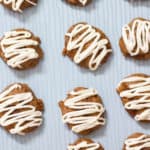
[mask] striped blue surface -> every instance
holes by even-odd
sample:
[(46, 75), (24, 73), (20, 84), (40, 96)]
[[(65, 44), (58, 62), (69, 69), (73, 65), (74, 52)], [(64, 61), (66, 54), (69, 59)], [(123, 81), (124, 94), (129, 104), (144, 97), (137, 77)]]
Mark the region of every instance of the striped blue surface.
[[(135, 17), (140, 17), (149, 18), (150, 14), (149, 7), (150, 9), (150, 0), (135, 0), (131, 1), (119, 0), (94, 0), (90, 5), (85, 8), (79, 8), (68, 5), (60, 0), (41, 0), (36, 8), (32, 8), (26, 11), (22, 14), (17, 14), (0, 7), (0, 36), (2, 36), (4, 32), (14, 28), (23, 27), (32, 30), (37, 35), (41, 37), (42, 45), (45, 55), (43, 60), (35, 69), (20, 72), (9, 69), (0, 59), (0, 81), (0, 90), (12, 82), (24, 82), (30, 85), (38, 97), (41, 97), (45, 102), (44, 125), (39, 130), (25, 137), (13, 136), (9, 135), (2, 129), (0, 129), (0, 150), (66, 150), (68, 143), (72, 143), (78, 137), (70, 131), (62, 122), (60, 113), (57, 102), (64, 98), (67, 91), (77, 86), (93, 87), (97, 89), (103, 99), (107, 112), (107, 125), (101, 129), (88, 136), (94, 140), (102, 143), (106, 150), (121, 150), (123, 144), (124, 138), (133, 132), (141, 132), (150, 133), (150, 129), (149, 125), (141, 124), (136, 123), (125, 111), (115, 90), (117, 83), (125, 76), (132, 73), (139, 72), (150, 74), (150, 68), (149, 70), (150, 61), (137, 61), (130, 59), (125, 59), (122, 55), (118, 46), (118, 42), (121, 32), (122, 25), (128, 22)], [(62, 57), (61, 52), (64, 45), (64, 35), (65, 33), (71, 25), (81, 21), (85, 21), (93, 25), (102, 29), (107, 35), (109, 37), (113, 47), (113, 55), (105, 65), (95, 73), (92, 73), (86, 70), (79, 68), (68, 59)]]

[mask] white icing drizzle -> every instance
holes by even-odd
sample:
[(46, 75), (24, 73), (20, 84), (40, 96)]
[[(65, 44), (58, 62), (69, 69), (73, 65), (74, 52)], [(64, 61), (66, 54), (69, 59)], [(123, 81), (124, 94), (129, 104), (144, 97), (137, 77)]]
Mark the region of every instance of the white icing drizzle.
[(87, 0), (79, 0), (80, 3), (84, 6), (87, 2)]
[[(11, 86), (6, 90), (0, 94), (0, 113), (4, 113), (0, 118), (0, 125), (4, 127), (15, 124), (14, 128), (10, 129), (9, 133), (14, 134), (22, 135), (26, 134), (22, 131), (31, 127), (37, 127), (41, 125), (42, 121), (42, 112), (38, 111), (35, 110), (37, 109), (33, 106), (29, 104), (33, 99), (33, 96), (31, 92), (26, 92), (12, 95), (8, 96), (9, 93), (18, 88), (22, 88), (20, 84), (15, 84)], [(19, 110), (23, 110), (21, 109), (25, 109), (25, 110), (21, 112), (16, 112)]]
[[(90, 70), (96, 70), (98, 67), (102, 62), (106, 56), (106, 55), (112, 51), (111, 49), (107, 49), (107, 45), (109, 41), (107, 39), (103, 39), (101, 38), (101, 34), (94, 29), (91, 25), (86, 24), (82, 24), (80, 23), (75, 26), (71, 32), (72, 33), (67, 33), (66, 36), (70, 38), (69, 39), (67, 46), (67, 51), (71, 51), (77, 49), (77, 51), (73, 59), (76, 64), (78, 64), (80, 63), (90, 56), (91, 56), (90, 61), (89, 59), (89, 64), (88, 66)], [(92, 43), (87, 47), (85, 49), (85, 45), (90, 42)], [(78, 38), (74, 38), (77, 36), (78, 34)], [(79, 34), (80, 32), (80, 36)]]
[(97, 143), (87, 143), (87, 141), (83, 141), (75, 145), (70, 145), (68, 146), (68, 150), (79, 150), (83, 149), (88, 150), (96, 150), (101, 146)]
[(133, 99), (125, 104), (125, 108), (129, 110), (141, 110), (145, 109), (144, 111), (139, 114), (138, 113), (135, 117), (136, 120), (150, 120), (150, 77), (146, 77), (138, 76), (135, 75), (135, 76), (128, 77), (124, 79), (124, 80), (120, 82), (119, 86), (124, 83), (128, 84), (128, 88), (130, 89), (125, 90), (120, 93), (120, 97), (123, 98), (127, 98), (130, 99), (128, 100)]
[(35, 1), (34, 3), (33, 0), (0, 0), (0, 2), (2, 2), (6, 5), (10, 5), (11, 4), (12, 5), (12, 9), (15, 11), (22, 12), (21, 7), (24, 2), (28, 3), (34, 6), (36, 5)]
[(128, 150), (143, 150), (145, 148), (150, 148), (150, 136), (146, 135), (142, 135), (136, 138), (130, 138), (125, 141), (125, 149)]
[(34, 47), (39, 45), (39, 42), (35, 40), (31, 39), (32, 34), (28, 31), (16, 31), (14, 30), (6, 33), (5, 34), (0, 43), (2, 51), (3, 51), (5, 58), (7, 58), (7, 64), (13, 68), (22, 68), (22, 64), (28, 61), (28, 60), (35, 59), (39, 57), (39, 55)]
[(135, 56), (139, 54), (141, 52), (145, 54), (150, 52), (150, 46), (149, 48), (150, 42), (150, 21), (146, 21), (137, 19), (133, 21), (132, 27), (128, 26), (130, 25), (125, 25), (122, 30), (122, 36), (126, 47), (128, 51), (131, 56)]
[[(105, 120), (102, 116), (105, 110), (102, 104), (95, 102), (87, 102), (83, 101), (83, 100), (92, 96), (94, 96), (98, 94), (96, 90), (94, 89), (84, 89), (77, 92), (78, 91), (73, 91), (68, 94), (70, 94), (75, 97), (64, 100), (64, 105), (69, 108), (74, 110), (71, 112), (69, 112), (63, 115), (63, 119), (64, 123), (68, 123), (73, 125), (72, 130), (73, 131), (76, 133), (80, 133), (81, 132), (95, 127), (99, 125), (103, 125), (105, 124)], [(96, 113), (96, 115), (92, 115)]]

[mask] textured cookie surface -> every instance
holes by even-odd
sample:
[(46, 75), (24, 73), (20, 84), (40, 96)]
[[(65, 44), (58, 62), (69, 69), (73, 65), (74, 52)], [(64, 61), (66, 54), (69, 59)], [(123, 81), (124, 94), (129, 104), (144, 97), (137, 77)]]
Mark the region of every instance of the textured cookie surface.
[(79, 23), (75, 25), (74, 25), (70, 28), (65, 36), (65, 47), (63, 51), (64, 56), (67, 56), (77, 64), (81, 66), (89, 69), (93, 71), (98, 69), (99, 66), (104, 63), (109, 55), (112, 51), (111, 49), (111, 45), (108, 39), (104, 33), (100, 30), (86, 23)]
[(135, 133), (133, 134), (126, 139), (124, 145), (123, 150), (150, 150), (150, 135), (148, 135), (141, 133)]
[(80, 88), (76, 88), (72, 91), (68, 93), (67, 98), (59, 103), (62, 113), (62, 118), (64, 123), (68, 124), (68, 125), (72, 130), (73, 132), (81, 134), (87, 134), (96, 129), (100, 126), (103, 126), (105, 123), (104, 114), (105, 110), (101, 99), (98, 95), (98, 92), (94, 89), (88, 88), (90, 89), (86, 88), (78, 87)]
[(34, 36), (33, 33), (28, 30), (24, 29), (17, 29), (5, 33), (1, 40), (0, 41), (0, 55), (5, 62), (12, 68), (21, 70), (30, 68), (35, 66), (39, 61), (42, 57), (43, 55), (42, 51), (40, 47), (40, 43), (41, 43), (39, 38)]
[(35, 6), (36, 5), (38, 0), (0, 0), (0, 3), (4, 4), (3, 5), (11, 10), (15, 11), (16, 12), (21, 12), (25, 9), (29, 7)]
[(7, 131), (11, 133), (11, 134), (24, 135), (31, 132), (41, 125), (42, 123), (42, 112), (44, 108), (43, 103), (40, 99), (37, 99), (33, 92), (31, 90), (26, 84), (16, 83), (7, 87), (4, 91), (0, 93), (0, 126), (4, 127)]
[(83, 6), (87, 5), (91, 0), (66, 0), (67, 2), (74, 5)]
[(125, 56), (128, 56), (140, 59), (149, 59), (150, 57), (150, 39), (149, 41), (150, 33), (150, 21), (142, 18), (137, 18), (133, 20), (127, 25), (123, 26), (122, 31), (122, 36), (119, 43), (122, 51)]
[(101, 144), (95, 142), (90, 139), (87, 139), (83, 138), (78, 140), (73, 144), (71, 144), (69, 145), (67, 150), (104, 150)]
[(135, 120), (139, 121), (143, 121), (150, 122), (150, 76), (143, 74), (134, 74), (130, 76), (129, 76), (121, 81), (118, 86), (117, 89), (118, 92), (122, 100), (123, 104), (124, 105), (126, 110), (135, 118)]

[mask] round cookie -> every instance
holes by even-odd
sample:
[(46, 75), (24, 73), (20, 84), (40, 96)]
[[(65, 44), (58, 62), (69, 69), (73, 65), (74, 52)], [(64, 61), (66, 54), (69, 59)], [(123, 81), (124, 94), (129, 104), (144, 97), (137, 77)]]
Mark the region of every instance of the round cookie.
[(66, 0), (67, 2), (73, 5), (84, 6), (88, 4), (91, 0)]
[(65, 36), (65, 47), (63, 51), (63, 55), (66, 56), (68, 56), (74, 62), (82, 67), (87, 68), (92, 71), (97, 70), (99, 66), (105, 62), (112, 51), (110, 42), (108, 38), (106, 36), (101, 30), (94, 27), (86, 23), (79, 23), (74, 25), (68, 30), (68, 31)]
[(74, 144), (70, 144), (67, 149), (68, 150), (104, 150), (104, 149), (101, 144), (95, 142), (90, 139), (82, 138), (80, 139), (78, 139)]
[(4, 91), (0, 93), (0, 126), (4, 127), (9, 133), (19, 135), (24, 135), (33, 131), (41, 125), (43, 120), (42, 115), (42, 113), (44, 108), (42, 100), (38, 99), (34, 94), (30, 88), (29, 89), (28, 85), (19, 83), (16, 83), (9, 85)]
[(123, 150), (149, 150), (150, 148), (150, 135), (145, 134), (141, 133), (135, 133), (133, 134), (126, 139), (123, 147)]
[(149, 122), (150, 122), (150, 77), (149, 75), (141, 74), (134, 74), (127, 77), (120, 82), (117, 88), (117, 90), (122, 100), (122, 102), (126, 110), (134, 117), (136, 121)]
[(31, 31), (24, 29), (16, 29), (5, 33), (3, 37), (1, 38), (0, 43), (0, 55), (2, 59), (6, 62), (8, 66), (15, 69), (22, 70), (31, 68), (37, 65), (39, 61), (43, 56), (43, 53), (41, 47), (40, 49), (40, 44), (41, 42), (39, 38), (39, 37), (34, 36), (34, 35)]
[(87, 134), (95, 130), (99, 127), (105, 125), (105, 121), (106, 123), (104, 116), (105, 109), (102, 103), (102, 101), (100, 97), (99, 98), (98, 93), (95, 89), (89, 88), (77, 87), (79, 88), (76, 88), (72, 91), (68, 93), (67, 98), (62, 101), (59, 102), (59, 104), (62, 114), (62, 118), (63, 122), (67, 124), (71, 130), (75, 133), (82, 134)]
[(150, 20), (148, 20), (141, 18), (135, 18), (128, 24), (123, 26), (122, 31), (122, 36), (119, 42), (120, 47), (123, 54), (128, 57), (132, 57), (138, 59), (149, 59), (150, 57), (150, 39), (149, 41), (150, 33)]
[(2, 4), (9, 9), (15, 12), (17, 12), (22, 13), (23, 11), (24, 10), (28, 8), (36, 5), (38, 1), (39, 0), (0, 0), (1, 5)]

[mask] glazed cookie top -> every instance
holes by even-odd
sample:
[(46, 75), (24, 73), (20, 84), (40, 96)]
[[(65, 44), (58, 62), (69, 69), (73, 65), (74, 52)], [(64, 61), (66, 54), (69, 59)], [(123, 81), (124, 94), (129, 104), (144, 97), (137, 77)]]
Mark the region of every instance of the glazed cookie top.
[(29, 7), (34, 6), (37, 4), (37, 0), (0, 0), (0, 4), (1, 3), (8, 8), (16, 12), (21, 12), (25, 9)]
[(120, 45), (122, 50), (125, 55), (127, 55), (135, 57), (139, 58), (142, 57), (146, 58), (146, 55), (149, 58), (147, 55), (150, 55), (150, 39), (149, 41), (150, 33), (150, 21), (142, 18), (136, 18), (127, 25), (123, 26), (122, 31), (122, 37), (120, 41)]
[(150, 135), (148, 135), (141, 133), (136, 133), (132, 134), (132, 135), (128, 137), (128, 140), (127, 138), (124, 144), (124, 149), (122, 150), (146, 150), (150, 149)]
[(43, 104), (41, 100), (37, 99), (31, 90), (26, 84), (16, 83), (7, 87), (0, 95), (0, 125), (3, 127), (12, 134), (24, 135), (32, 131), (42, 124), (42, 118)]
[(5, 33), (1, 40), (0, 41), (0, 54), (1, 56), (8, 65), (9, 66), (16, 69), (27, 69), (37, 64), (39, 59), (43, 56), (42, 51), (40, 47), (40, 40), (37, 36), (36, 38), (31, 31), (24, 29), (16, 29)]
[(106, 59), (108, 56), (112, 51), (110, 43), (108, 39), (104, 33), (100, 30), (86, 23), (79, 23), (77, 24), (72, 26), (69, 30), (65, 37), (65, 47), (63, 51), (63, 54), (66, 55), (72, 59), (75, 63), (80, 65), (81, 66), (89, 69), (93, 71), (97, 69), (98, 69), (99, 66), (106, 61)]
[(84, 6), (91, 0), (65, 0), (71, 4), (75, 5)]
[(59, 103), (63, 116), (62, 118), (64, 123), (67, 123), (72, 130), (73, 132), (81, 134), (86, 134), (92, 131), (98, 127), (104, 125), (105, 123), (104, 114), (105, 110), (101, 100), (99, 96), (98, 97), (98, 93), (95, 89), (89, 88), (90, 89), (84, 88), (76, 88), (68, 94), (67, 98)]
[(90, 139), (87, 139), (83, 138), (78, 140), (73, 144), (71, 144), (69, 145), (67, 150), (104, 150), (102, 146), (101, 145), (101, 144), (95, 142)]
[(122, 80), (119, 84), (117, 90), (121, 97), (124, 105), (127, 110), (134, 116), (137, 121), (150, 121), (150, 76), (143, 74), (134, 74)]
[(85, 5), (87, 4), (88, 0), (78, 0), (80, 4), (84, 6)]

